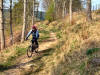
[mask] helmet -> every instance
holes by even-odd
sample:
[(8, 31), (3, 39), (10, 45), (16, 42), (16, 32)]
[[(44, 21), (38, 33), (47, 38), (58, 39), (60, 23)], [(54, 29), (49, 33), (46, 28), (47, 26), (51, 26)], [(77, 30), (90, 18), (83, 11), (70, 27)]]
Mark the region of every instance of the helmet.
[(34, 26), (33, 24), (32, 29), (35, 29), (36, 31), (37, 28), (35, 24)]

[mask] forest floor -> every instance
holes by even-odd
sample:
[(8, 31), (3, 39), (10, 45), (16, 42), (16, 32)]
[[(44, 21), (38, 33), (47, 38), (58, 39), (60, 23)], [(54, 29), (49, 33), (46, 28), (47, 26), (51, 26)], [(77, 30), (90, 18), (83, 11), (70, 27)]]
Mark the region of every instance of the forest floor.
[(28, 73), (33, 73), (39, 71), (37, 70), (42, 69), (40, 68), (44, 66), (40, 66), (46, 63), (40, 59), (42, 59), (42, 58), (46, 60), (48, 59), (46, 59), (48, 55), (52, 52), (52, 48), (57, 42), (56, 34), (54, 33), (50, 33), (50, 38), (46, 40), (44, 41), (46, 42), (41, 43), (39, 47), (39, 54), (34, 53), (32, 57), (33, 58), (28, 58), (26, 54), (25, 54), (21, 56), (16, 60), (16, 64), (13, 65), (8, 67), (6, 71), (5, 69), (3, 72), (2, 71), (0, 75), (31, 75)]
[(97, 15), (93, 14), (93, 20), (92, 22), (88, 22), (87, 23), (85, 14), (81, 13), (80, 14), (74, 13), (73, 16), (75, 23), (74, 21), (73, 25), (70, 25), (68, 20), (66, 20), (70, 17), (67, 17), (66, 19), (54, 21), (50, 23), (46, 24), (42, 22), (40, 23), (38, 27), (40, 32), (40, 36), (39, 43), (40, 43), (39, 50), (40, 54), (33, 54), (32, 58), (28, 58), (26, 54), (26, 50), (29, 45), (29, 41), (25, 41), (24, 43), (17, 43), (3, 51), (1, 51), (0, 56), (0, 75), (100, 75), (100, 15)]

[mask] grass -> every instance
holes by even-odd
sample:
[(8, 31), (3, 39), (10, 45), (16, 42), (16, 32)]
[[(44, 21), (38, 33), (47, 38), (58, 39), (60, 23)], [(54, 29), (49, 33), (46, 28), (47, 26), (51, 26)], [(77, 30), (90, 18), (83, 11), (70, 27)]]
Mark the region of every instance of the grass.
[(16, 47), (16, 55), (19, 56), (20, 56), (26, 53), (26, 49), (28, 48), (21, 48), (17, 46)]
[(13, 65), (14, 65), (16, 59), (16, 55), (14, 56), (10, 56), (6, 61), (6, 62), (1, 63), (0, 66), (0, 72), (1, 72), (8, 69)]
[(86, 65), (84, 61), (80, 66), (79, 68), (80, 72), (80, 75), (83, 75), (85, 68)]
[[(22, 71), (24, 72), (24, 75), (30, 75), (28, 74), (32, 75), (35, 75), (36, 73), (36, 75), (40, 72), (44, 70), (44, 66), (46, 65), (46, 62), (44, 62), (50, 58), (46, 58), (52, 56), (54, 52), (55, 49), (54, 48), (50, 48), (42, 51), (40, 51), (41, 55), (34, 57), (33, 56), (33, 60), (31, 62), (33, 65), (33, 67), (31, 67), (30, 71), (26, 72)], [(52, 61), (47, 61), (50, 62)], [(35, 67), (34, 65), (35, 63)], [(45, 59), (44, 60), (44, 58), (45, 58)]]
[(81, 24), (76, 24), (78, 25), (75, 25), (71, 31), (75, 33), (78, 33), (82, 28)]
[(45, 25), (41, 24), (39, 27), (40, 29), (39, 34), (40, 32), (40, 36), (39, 41), (40, 43), (44, 41), (45, 41), (50, 38), (50, 33), (52, 32), (47, 29), (48, 28), (47, 25)]
[(43, 35), (39, 38), (39, 42), (42, 43), (44, 41), (45, 41), (50, 38), (50, 35), (44, 35), (43, 37)]
[[(90, 23), (85, 23), (85, 19), (82, 14), (80, 17), (80, 14), (77, 16), (77, 15), (74, 16), (76, 20), (76, 23), (73, 25), (69, 25), (67, 22), (66, 26), (63, 25), (62, 27), (61, 23), (59, 26), (58, 24), (54, 26), (49, 26), (49, 31), (55, 32), (57, 35), (57, 37), (60, 41), (56, 47), (56, 49), (54, 53), (56, 54), (53, 57), (51, 64), (56, 56), (57, 60), (56, 61), (54, 64), (48, 65), (52, 67), (50, 72), (53, 74), (51, 75), (91, 75), (87, 72), (89, 71), (90, 73), (92, 69), (87, 67), (88, 66), (90, 66), (90, 64), (88, 64), (88, 62), (91, 58), (90, 59), (88, 55), (93, 55), (90, 57), (94, 57), (92, 56), (96, 54), (94, 53), (98, 53), (99, 55), (98, 51), (99, 53), (99, 47), (98, 48), (94, 48), (100, 45), (99, 44), (99, 42), (98, 45), (93, 44), (92, 45), (90, 41), (95, 40), (93, 39), (99, 41), (100, 36), (97, 34), (99, 34), (99, 31), (94, 33), (91, 32), (94, 31), (95, 28), (91, 28), (92, 26), (92, 24)], [(62, 54), (65, 54), (66, 56), (66, 60), (65, 57), (64, 59)], [(80, 18), (77, 21), (77, 17), (78, 17)], [(95, 25), (94, 27), (98, 24), (93, 24)], [(95, 36), (91, 36), (94, 34), (95, 34)], [(97, 35), (98, 36), (98, 40), (97, 39)], [(96, 28), (98, 28), (97, 26)], [(61, 57), (62, 55), (62, 59)], [(46, 71), (45, 69), (44, 71)], [(62, 41), (63, 40), (65, 41)], [(70, 51), (71, 50), (73, 51)]]
[[(25, 45), (22, 47), (18, 45), (16, 46), (15, 46), (14, 50), (15, 54), (14, 55), (10, 55), (7, 59), (7, 60), (0, 63), (0, 72), (2, 72), (9, 69), (13, 67), (13, 65), (17, 64), (16, 63), (16, 59), (21, 56), (25, 54), (26, 52), (27, 47)], [(39, 41), (41, 43), (46, 40), (50, 38), (50, 31), (48, 30), (43, 30), (45, 29), (41, 30), (40, 31), (40, 36), (41, 34)], [(45, 51), (40, 52), (43, 53), (42, 56), (36, 57), (33, 59), (36, 60), (39, 61), (37, 60), (44, 58), (42, 57), (47, 57), (51, 55), (52, 55), (53, 51), (54, 53), (53, 48), (49, 48), (51, 49), (48, 49)], [(35, 73), (39, 72), (40, 68), (38, 68), (33, 72)], [(7, 50), (6, 49), (5, 53), (9, 53), (11, 51)], [(46, 26), (47, 25), (43, 25), (44, 29)], [(42, 67), (41, 65), (43, 64), (38, 65)]]
[[(33, 67), (32, 68), (29, 72), (25, 72), (26, 74), (27, 75), (31, 74), (35, 75), (39, 74), (43, 71), (46, 74), (50, 73), (49, 72), (53, 75), (85, 75), (90, 75), (87, 71), (91, 72), (91, 70), (93, 69), (86, 67), (91, 65), (87, 63), (95, 56), (95, 53), (98, 53), (99, 57), (100, 56), (98, 52), (99, 52), (100, 48), (96, 46), (99, 46), (99, 42), (98, 45), (92, 44), (92, 46), (90, 41), (94, 40), (100, 41), (94, 38), (95, 37), (97, 38), (97, 35), (99, 38), (99, 30), (98, 33), (92, 33), (93, 30), (94, 32), (94, 28), (91, 29), (92, 25), (88, 23), (82, 23), (84, 22), (83, 19), (80, 23), (80, 20), (82, 16), (78, 16), (79, 17), (78, 24), (77, 21), (76, 22), (74, 25), (71, 25), (67, 23), (66, 25), (62, 25), (61, 23), (56, 24), (58, 25), (50, 26), (44, 25), (42, 24), (39, 26), (40, 30), (40, 37), (39, 41), (40, 43), (50, 38), (50, 33), (52, 32), (56, 33), (57, 37), (59, 42), (57, 43), (56, 47), (51, 48), (40, 52), (41, 54), (42, 55), (33, 57), (33, 59), (31, 63), (33, 63)], [(15, 59), (19, 56), (23, 55), (25, 52), (25, 48), (20, 48), (22, 47), (17, 46), (15, 50), (17, 55), (9, 57), (9, 59), (7, 61), (9, 60), (10, 62), (6, 63), (8, 64), (0, 65), (4, 68), (2, 69), (7, 69), (10, 64), (11, 66), (10, 61), (13, 65), (14, 58)], [(76, 18), (74, 18), (77, 19), (76, 14), (75, 16)], [(95, 34), (95, 36), (93, 36), (92, 35), (93, 34)], [(50, 71), (47, 73), (45, 72)], [(64, 54), (65, 56), (65, 57), (63, 56)], [(95, 24), (94, 27), (96, 26)], [(91, 37), (90, 35), (89, 34), (91, 34)], [(84, 32), (88, 32), (86, 33)], [(34, 65), (35, 63), (35, 67)], [(88, 39), (87, 37), (88, 36)], [(86, 39), (83, 39), (84, 38)], [(6, 65), (8, 66), (5, 66)]]
[(9, 50), (7, 49), (3, 52), (5, 53), (9, 53)]
[(2, 62), (1, 61), (0, 67), (0, 71), (3, 71), (11, 68), (11, 66), (12, 68), (15, 63), (16, 65), (16, 59), (20, 56), (24, 55), (26, 52), (26, 48), (23, 48), (16, 46), (15, 50), (16, 54), (12, 56), (12, 55), (8, 57), (6, 61)]
[[(81, 17), (80, 16), (81, 15), (76, 16), (76, 15), (74, 16), (76, 20), (74, 21), (76, 21), (74, 25), (65, 24), (67, 25), (62, 27), (62, 28), (56, 25), (54, 26), (56, 26), (55, 30), (51, 28), (51, 31), (56, 32), (58, 40), (59, 39), (63, 39), (64, 37), (67, 39), (63, 40), (66, 42), (62, 44), (64, 45), (59, 45), (55, 48), (58, 50), (55, 51), (57, 58), (57, 60), (62, 60), (58, 62), (59, 61), (55, 61), (59, 64), (56, 64), (56, 66), (52, 68), (52, 72), (53, 71), (55, 72), (51, 75), (64, 75), (62, 74), (69, 75), (91, 75), (87, 72), (92, 72), (90, 71), (93, 69), (89, 68), (86, 67), (91, 65), (87, 63), (90, 61), (88, 60), (92, 60), (91, 59), (92, 58), (97, 55), (100, 56), (99, 53), (100, 47), (99, 49), (100, 43), (98, 43), (99, 42), (100, 38), (99, 40), (100, 36), (99, 35), (98, 36), (99, 32), (100, 31), (92, 33), (95, 29), (95, 27), (98, 28), (97, 30), (99, 30), (99, 25), (100, 24), (96, 25), (98, 24), (95, 24), (99, 22), (95, 21), (97, 22), (93, 25), (95, 25), (93, 29), (92, 27), (93, 27), (91, 23), (85, 23), (84, 17), (82, 17), (83, 15)], [(62, 55), (62, 53), (66, 55), (66, 59), (64, 58), (60, 58), (60, 55)], [(91, 43), (92, 40), (97, 41), (98, 41), (98, 42), (95, 44)], [(87, 55), (92, 55), (90, 56), (92, 57), (90, 59), (89, 56)], [(79, 17), (81, 18), (79, 18), (77, 21), (77, 17)], [(59, 63), (63, 63), (64, 64), (61, 64)], [(60, 28), (62, 29), (59, 29)], [(95, 36), (92, 36), (93, 35)], [(70, 51), (71, 50), (73, 51)]]
[(50, 32), (46, 30), (40, 30), (39, 33), (48, 34), (50, 34)]

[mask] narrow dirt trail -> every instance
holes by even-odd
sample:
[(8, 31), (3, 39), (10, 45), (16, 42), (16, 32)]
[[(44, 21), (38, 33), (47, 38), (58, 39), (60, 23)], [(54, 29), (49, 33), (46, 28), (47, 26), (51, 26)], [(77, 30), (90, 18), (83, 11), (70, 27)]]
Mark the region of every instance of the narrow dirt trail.
[[(23, 69), (24, 71), (28, 71), (34, 64), (31, 62), (36, 61), (32, 58), (28, 58), (26, 54), (18, 58), (16, 62), (17, 64), (13, 66), (8, 70), (4, 71), (4, 74), (2, 75), (22, 75), (26, 73), (22, 73)], [(43, 52), (50, 48), (57, 43), (57, 39), (55, 33), (51, 33), (50, 36), (50, 38), (42, 43), (40, 44), (39, 49), (40, 54), (41, 56), (41, 52)], [(33, 56), (34, 58), (38, 56), (39, 56), (39, 54), (33, 54)], [(38, 60), (37, 59), (37, 61), (38, 61)]]

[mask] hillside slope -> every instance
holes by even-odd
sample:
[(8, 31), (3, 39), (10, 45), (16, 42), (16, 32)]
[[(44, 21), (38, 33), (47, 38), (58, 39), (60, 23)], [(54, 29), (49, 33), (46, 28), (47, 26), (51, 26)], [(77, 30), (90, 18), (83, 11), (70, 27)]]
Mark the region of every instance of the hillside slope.
[[(40, 71), (41, 71), (41, 70), (48, 61), (49, 63), (51, 59), (50, 58), (52, 55), (54, 51), (54, 47), (56, 46), (57, 42), (56, 34), (50, 31), (44, 30), (45, 24), (43, 27), (43, 24), (40, 30), (40, 36), (39, 43), (40, 41), (39, 50), (39, 54), (34, 53), (32, 58), (28, 58), (26, 52), (26, 50), (29, 44), (30, 44), (29, 41), (27, 41), (21, 44), (21, 43), (16, 44), (11, 47), (7, 48), (6, 50), (1, 52), (0, 55), (0, 75), (27, 75), (35, 73), (33, 74), (35, 74)], [(31, 40), (31, 37), (30, 38)]]
[(49, 36), (51, 36), (47, 41), (47, 42), (42, 43), (39, 48), (39, 54), (35, 54), (37, 53), (33, 54), (33, 57), (32, 58), (28, 58), (26, 54), (21, 56), (22, 57), (17, 58), (16, 60), (16, 64), (11, 66), (12, 67), (8, 67), (8, 70), (4, 71), (4, 75), (25, 75), (23, 74), (27, 75), (25, 74), (29, 75), (31, 73), (35, 73), (35, 72), (43, 67), (43, 66), (41, 65), (46, 64), (47, 61), (49, 61), (46, 57), (50, 54), (52, 54), (49, 52), (52, 52), (51, 48), (52, 50), (52, 45), (54, 45), (58, 42), (57, 41), (56, 37), (54, 33), (50, 33), (52, 34)]
[[(98, 15), (93, 14), (93, 21), (91, 22), (86, 22), (84, 13), (79, 14), (75, 13), (73, 14), (74, 20), (75, 21), (73, 25), (69, 25), (68, 22), (65, 21), (67, 26), (63, 28), (65, 28), (67, 29), (62, 31), (66, 33), (63, 33), (64, 36), (66, 41), (64, 45), (62, 47), (61, 45), (59, 50), (61, 51), (62, 55), (61, 55), (59, 60), (62, 60), (60, 61), (59, 61), (57, 65), (54, 66), (56, 67), (52, 67), (51, 75), (100, 75), (100, 17), (99, 13)], [(67, 35), (64, 35), (65, 34)]]
[[(99, 14), (97, 15), (93, 14), (93, 21), (91, 22), (86, 22), (84, 13), (75, 13), (73, 14), (74, 22), (73, 20), (73, 25), (70, 25), (68, 21), (68, 17), (62, 20), (62, 19), (49, 23), (47, 23), (43, 22), (39, 23), (39, 28), (41, 35), (39, 42), (40, 42), (40, 55), (34, 55), (33, 58), (28, 59), (25, 55), (26, 55), (26, 49), (29, 44), (28, 42), (24, 42), (24, 43), (19, 45), (17, 44), (11, 47), (7, 50), (2, 52), (0, 58), (0, 73), (3, 75), (10, 73), (16, 75), (15, 72), (22, 73), (18, 75), (100, 75), (100, 18)], [(15, 65), (12, 69), (9, 67), (12, 66)]]

